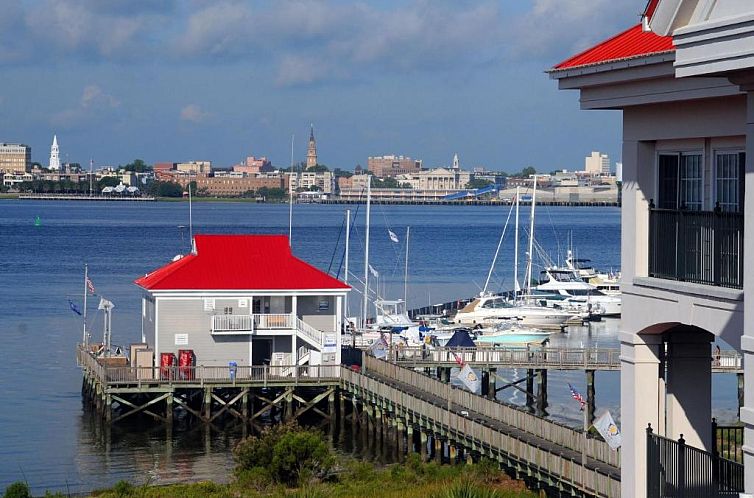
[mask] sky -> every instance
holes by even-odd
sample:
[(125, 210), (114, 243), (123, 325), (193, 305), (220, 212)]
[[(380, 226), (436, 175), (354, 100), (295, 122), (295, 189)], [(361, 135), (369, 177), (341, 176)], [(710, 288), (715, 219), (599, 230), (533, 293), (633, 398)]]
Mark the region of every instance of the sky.
[(560, 91), (545, 71), (560, 61), (638, 22), (644, 0), (422, 0), (353, 2), (342, 0), (0, 0), (0, 141), (31, 145), (33, 160), (46, 165), (53, 134), (57, 134), (62, 160), (98, 166), (125, 164), (138, 157), (148, 162), (211, 160), (214, 167), (228, 167), (248, 155), (267, 156), (278, 166), (288, 166), (294, 136), (294, 161), (304, 160), (310, 124), (314, 124), (320, 164), (350, 170), (375, 155), (400, 154), (422, 159), (426, 167), (449, 165), (458, 152), (462, 167), (514, 171), (532, 165), (540, 171), (583, 168), (584, 159), (593, 149), (609, 154), (613, 162), (620, 160), (621, 117), (619, 111), (581, 111), (575, 91)]

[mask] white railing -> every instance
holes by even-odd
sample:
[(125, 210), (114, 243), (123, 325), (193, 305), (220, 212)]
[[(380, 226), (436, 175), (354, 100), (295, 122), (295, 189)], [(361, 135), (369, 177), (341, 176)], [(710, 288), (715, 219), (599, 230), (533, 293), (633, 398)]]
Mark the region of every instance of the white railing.
[(297, 355), (297, 359), (296, 364), (300, 365), (308, 363), (311, 355), (311, 349), (306, 346), (302, 346), (298, 348)]
[(296, 317), (297, 330), (299, 334), (308, 338), (316, 344), (317, 346), (322, 347), (324, 342), (323, 337), (323, 332), (320, 331)]
[(294, 329), (294, 314), (254, 314), (253, 317), (255, 329)]
[(213, 315), (211, 323), (211, 333), (250, 333), (253, 329), (252, 317), (249, 315)]

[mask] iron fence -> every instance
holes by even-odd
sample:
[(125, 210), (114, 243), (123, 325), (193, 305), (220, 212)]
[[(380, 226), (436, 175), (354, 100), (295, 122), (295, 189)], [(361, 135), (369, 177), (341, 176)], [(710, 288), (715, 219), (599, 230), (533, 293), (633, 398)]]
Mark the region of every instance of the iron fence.
[(740, 463), (743, 463), (743, 449), (744, 427), (741, 425), (728, 426), (718, 425), (713, 417), (712, 428), (712, 432), (714, 453), (720, 457)]
[(743, 286), (743, 231), (744, 221), (743, 214), (718, 211), (695, 211), (659, 209), (651, 208), (649, 219), (650, 232), (649, 237), (649, 276), (739, 289)]
[(647, 429), (647, 496), (651, 498), (679, 497), (686, 498), (704, 498), (737, 497), (744, 489), (744, 468), (742, 464), (722, 458), (714, 452), (709, 452), (687, 445), (682, 435), (677, 441), (654, 434), (650, 425)]

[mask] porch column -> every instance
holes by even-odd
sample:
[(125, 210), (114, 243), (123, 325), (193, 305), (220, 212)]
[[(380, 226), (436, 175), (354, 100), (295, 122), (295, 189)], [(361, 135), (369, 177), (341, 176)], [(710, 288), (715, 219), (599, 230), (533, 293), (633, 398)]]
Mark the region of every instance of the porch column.
[(293, 365), (298, 365), (298, 356), (297, 339), (298, 335), (296, 321), (296, 317), (298, 317), (297, 310), (297, 296), (293, 295), (291, 299), (291, 313), (294, 318), (292, 341), (292, 351), (291, 356)]
[(335, 364), (338, 365), (341, 363), (341, 350), (342, 328), (342, 305), (343, 297), (339, 295), (336, 298), (334, 329), (336, 336), (336, 353)]
[(631, 332), (620, 332), (621, 348), (621, 426), (623, 445), (621, 449), (621, 496), (630, 497), (646, 497), (647, 483), (646, 429), (648, 424), (657, 429), (664, 427), (661, 415), (660, 399), (664, 397), (664, 386), (659, 378), (660, 352), (663, 339), (658, 335), (641, 335)]
[(675, 331), (670, 334), (668, 345), (667, 362), (666, 437), (677, 440), (682, 433), (687, 445), (711, 451), (711, 374), (712, 355), (711, 348), (712, 334), (697, 330), (695, 331)]
[[(741, 350), (744, 356), (744, 405), (740, 411), (740, 419), (744, 424), (744, 438), (743, 453), (745, 470), (745, 489), (747, 493), (754, 494), (754, 299), (744, 298), (744, 328), (741, 343)], [(743, 258), (744, 278), (744, 295), (754, 296), (754, 277), (750, 276), (754, 266), (754, 213), (754, 166), (754, 83), (742, 88), (747, 91), (745, 185), (744, 206), (744, 254)]]

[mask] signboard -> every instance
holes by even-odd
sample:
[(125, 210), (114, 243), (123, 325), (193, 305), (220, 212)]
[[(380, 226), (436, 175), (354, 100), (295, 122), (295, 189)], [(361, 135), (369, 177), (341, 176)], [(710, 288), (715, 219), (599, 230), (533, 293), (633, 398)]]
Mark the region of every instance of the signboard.
[(174, 342), (176, 346), (183, 346), (188, 345), (188, 334), (175, 334), (174, 337), (175, 338)]
[(319, 300), (319, 308), (318, 306), (319, 311), (325, 311), (329, 310), (329, 299), (327, 298), (323, 298)]
[(337, 338), (335, 334), (325, 334), (324, 338), (323, 353), (332, 353), (337, 352)]

